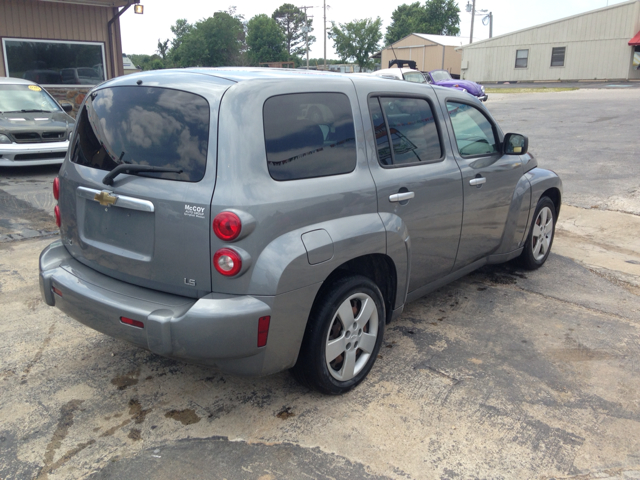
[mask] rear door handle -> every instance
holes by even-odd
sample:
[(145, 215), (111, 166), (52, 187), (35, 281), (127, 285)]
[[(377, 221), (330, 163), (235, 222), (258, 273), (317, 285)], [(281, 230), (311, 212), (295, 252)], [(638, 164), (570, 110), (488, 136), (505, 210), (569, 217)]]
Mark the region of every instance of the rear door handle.
[(404, 193), (399, 193), (390, 195), (389, 197), (389, 201), (392, 202), (400, 202), (408, 200), (414, 198), (415, 196), (414, 192), (402, 192)]
[(479, 186), (487, 182), (485, 177), (477, 177), (475, 178), (474, 178), (469, 181), (470, 185), (475, 186)]

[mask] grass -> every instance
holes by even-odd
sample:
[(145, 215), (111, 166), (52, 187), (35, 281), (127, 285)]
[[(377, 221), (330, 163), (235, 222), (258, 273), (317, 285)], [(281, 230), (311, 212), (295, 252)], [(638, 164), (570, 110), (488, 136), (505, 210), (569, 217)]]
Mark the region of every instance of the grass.
[(507, 87), (503, 88), (485, 88), (485, 93), (529, 93), (552, 92), (560, 92), (577, 90), (580, 88), (574, 87), (549, 87), (527, 88), (512, 88)]

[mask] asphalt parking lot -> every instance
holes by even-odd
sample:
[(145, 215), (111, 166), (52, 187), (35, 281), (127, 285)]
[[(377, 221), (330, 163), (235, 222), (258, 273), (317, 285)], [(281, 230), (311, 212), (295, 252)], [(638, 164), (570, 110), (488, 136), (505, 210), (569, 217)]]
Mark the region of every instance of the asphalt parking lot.
[(637, 129), (632, 122), (640, 100), (640, 88), (531, 94), (494, 94), (487, 104), (505, 131), (525, 133), (541, 166), (557, 171), (564, 180), (565, 196), (554, 251), (546, 265), (536, 272), (525, 272), (508, 265), (484, 268), (408, 306), (400, 319), (388, 325), (381, 354), (366, 382), (342, 397), (325, 397), (298, 386), (287, 372), (264, 378), (241, 378), (159, 357), (88, 329), (41, 302), (37, 278), (37, 255), (53, 238), (51, 185), (56, 169), (0, 172), (0, 307), (4, 315), (0, 330), (0, 479), (47, 478), (171, 479), (176, 478), (278, 479), (282, 478), (551, 479), (640, 479), (640, 264), (640, 198)]

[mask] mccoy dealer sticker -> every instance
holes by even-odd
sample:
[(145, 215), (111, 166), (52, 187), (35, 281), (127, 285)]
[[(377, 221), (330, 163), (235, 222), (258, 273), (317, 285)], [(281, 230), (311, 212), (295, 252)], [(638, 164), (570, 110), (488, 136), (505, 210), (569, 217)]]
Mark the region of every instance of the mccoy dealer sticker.
[(184, 215), (186, 216), (205, 219), (205, 207), (194, 206), (186, 204), (185, 203), (184, 210)]

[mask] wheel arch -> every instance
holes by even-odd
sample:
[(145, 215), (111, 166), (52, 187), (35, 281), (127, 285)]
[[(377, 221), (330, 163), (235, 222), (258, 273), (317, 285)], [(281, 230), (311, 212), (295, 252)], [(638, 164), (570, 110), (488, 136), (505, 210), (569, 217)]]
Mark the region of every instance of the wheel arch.
[(551, 199), (555, 206), (556, 214), (556, 221), (558, 217), (560, 212), (562, 194), (560, 190), (556, 187), (546, 189), (541, 195), (540, 198), (545, 196)]
[(366, 277), (373, 281), (381, 291), (385, 304), (386, 323), (390, 322), (393, 311), (396, 306), (396, 295), (398, 280), (396, 267), (392, 259), (386, 254), (373, 253), (354, 258), (342, 264), (333, 270), (324, 281), (317, 294), (312, 309), (316, 308), (316, 304), (321, 301), (324, 294), (329, 287), (337, 280), (346, 276), (355, 275), (361, 275)]

